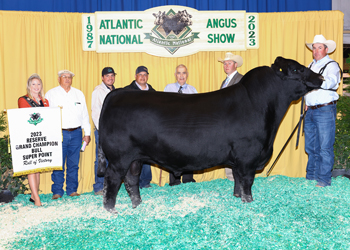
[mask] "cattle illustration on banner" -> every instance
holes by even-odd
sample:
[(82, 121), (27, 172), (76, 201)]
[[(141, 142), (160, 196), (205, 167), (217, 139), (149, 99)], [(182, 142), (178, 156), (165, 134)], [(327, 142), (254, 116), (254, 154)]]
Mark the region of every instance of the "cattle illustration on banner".
[(191, 22), (192, 15), (189, 15), (186, 10), (180, 11), (176, 13), (171, 9), (167, 13), (159, 11), (158, 15), (154, 13), (153, 14), (156, 18), (155, 22), (154, 22), (156, 26), (151, 31), (158, 37), (153, 37), (146, 33), (146, 39), (150, 39), (151, 43), (163, 47), (167, 50), (173, 55), (179, 48), (187, 45), (193, 42), (195, 38), (199, 38), (198, 33), (194, 32), (192, 36), (188, 37), (192, 30), (189, 26), (192, 25), (192, 20)]
[(62, 143), (61, 120), (60, 107), (50, 108), (35, 107), (35, 108), (12, 109), (7, 110), (11, 147), (12, 160), (14, 173), (13, 176), (18, 176), (32, 173), (56, 170), (62, 170)]
[(82, 14), (83, 51), (95, 51), (99, 53), (120, 52), (145, 52), (152, 55), (166, 57), (179, 57), (194, 54), (200, 51), (244, 51), (248, 49), (259, 49), (259, 17), (258, 13), (247, 13), (244, 11), (198, 11), (195, 9), (184, 6), (161, 6), (144, 11), (132, 12), (95, 12), (95, 14)]

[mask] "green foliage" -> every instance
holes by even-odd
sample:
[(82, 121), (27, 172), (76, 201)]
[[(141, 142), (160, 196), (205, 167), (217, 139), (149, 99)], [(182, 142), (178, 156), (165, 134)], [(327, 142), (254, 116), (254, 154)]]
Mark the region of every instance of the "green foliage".
[[(23, 184), (26, 179), (26, 176), (13, 177), (13, 170), (11, 154), (8, 153), (8, 142), (9, 138), (6, 135), (0, 138), (0, 190), (8, 190), (15, 196), (18, 194), (22, 194), (28, 190), (27, 186)], [(6, 130), (7, 126), (5, 113), (1, 111), (0, 118), (0, 132), (2, 133)]]
[(340, 96), (337, 105), (338, 118), (336, 121), (336, 131), (334, 148), (335, 158), (334, 168), (343, 169), (350, 169), (350, 97), (346, 96)]
[(348, 54), (348, 59), (347, 57), (345, 63), (349, 65), (350, 65), (350, 54)]
[[(350, 78), (344, 78), (343, 80), (343, 84), (348, 84), (346, 85), (350, 84)], [(349, 86), (345, 86), (347, 87), (343, 88), (343, 90), (348, 90), (349, 88)]]

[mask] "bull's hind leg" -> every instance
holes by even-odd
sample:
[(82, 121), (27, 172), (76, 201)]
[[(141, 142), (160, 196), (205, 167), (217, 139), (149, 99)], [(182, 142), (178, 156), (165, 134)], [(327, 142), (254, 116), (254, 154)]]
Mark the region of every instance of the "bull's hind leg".
[[(124, 181), (125, 187), (132, 202), (132, 207), (135, 208), (139, 205), (142, 201), (140, 194), (139, 185), (139, 181), (140, 171), (135, 171), (135, 169), (140, 169), (141, 167), (141, 163), (137, 161), (134, 161), (131, 165), (125, 177)], [(137, 173), (139, 174), (134, 174)]]
[(255, 170), (252, 170), (247, 167), (241, 167), (237, 168), (234, 168), (233, 170), (235, 181), (234, 196), (239, 197), (241, 197), (242, 202), (248, 202), (248, 203), (253, 201), (251, 190), (251, 188), (253, 184), (255, 176)]
[(118, 171), (115, 171), (115, 164), (113, 164), (109, 163), (109, 167), (106, 170), (104, 181), (103, 196), (103, 200), (104, 208), (108, 211), (112, 213), (118, 213), (115, 209), (116, 197), (120, 188), (123, 179), (123, 175)]

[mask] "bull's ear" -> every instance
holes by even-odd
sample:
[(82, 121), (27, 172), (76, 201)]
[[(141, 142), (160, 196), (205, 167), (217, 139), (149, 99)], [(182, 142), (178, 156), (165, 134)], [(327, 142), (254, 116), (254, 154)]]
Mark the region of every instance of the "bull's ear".
[(280, 78), (284, 79), (287, 75), (288, 74), (281, 69), (283, 68), (280, 68), (279, 71), (276, 72), (276, 73)]
[(272, 64), (271, 67), (278, 76), (283, 79), (287, 74), (286, 75), (286, 71), (285, 73), (282, 68), (278, 67), (276, 64)]
[(290, 62), (291, 60), (283, 58), (284, 57), (278, 56), (275, 60), (273, 65), (272, 66), (272, 67), (275, 72), (281, 79), (285, 79), (289, 74), (290, 66)]
[(274, 62), (274, 65), (277, 67), (285, 68), (286, 67), (286, 63), (287, 63), (285, 58), (284, 58), (280, 56), (276, 57), (276, 58)]

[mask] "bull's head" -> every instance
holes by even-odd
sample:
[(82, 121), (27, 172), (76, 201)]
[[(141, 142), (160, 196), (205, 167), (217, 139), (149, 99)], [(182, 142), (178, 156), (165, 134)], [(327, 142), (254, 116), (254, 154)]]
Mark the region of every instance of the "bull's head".
[(300, 64), (296, 61), (290, 59), (286, 59), (282, 57), (277, 57), (271, 67), (279, 77), (283, 80), (293, 80), (302, 82), (306, 86), (308, 91), (315, 89), (319, 89), (321, 86), (324, 80), (323, 76), (314, 72), (308, 68)]

